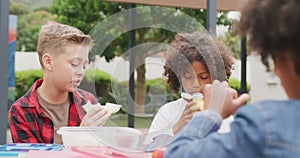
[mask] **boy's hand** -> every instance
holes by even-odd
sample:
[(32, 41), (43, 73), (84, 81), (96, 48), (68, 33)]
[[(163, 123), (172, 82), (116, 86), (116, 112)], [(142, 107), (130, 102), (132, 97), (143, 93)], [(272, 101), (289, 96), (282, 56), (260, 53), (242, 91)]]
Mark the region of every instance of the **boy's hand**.
[(109, 111), (100, 106), (100, 104), (98, 105), (91, 105), (92, 108), (83, 108), (85, 109), (87, 113), (86, 114), (83, 118), (82, 122), (81, 122), (80, 126), (85, 126), (94, 127), (103, 126), (106, 122), (109, 117), (110, 117), (111, 113), (109, 113)]
[(226, 118), (231, 115), (240, 107), (245, 104), (246, 104), (250, 97), (248, 94), (242, 94), (242, 95), (238, 97), (238, 95), (237, 91), (229, 87), (228, 83), (226, 81), (220, 82), (218, 80), (214, 80), (212, 84), (207, 84), (204, 89), (204, 99), (205, 109), (207, 109), (212, 110), (218, 113), (223, 117), (221, 118)]
[(194, 113), (201, 110), (199, 109), (201, 108), (195, 108), (197, 107), (192, 105), (195, 105), (195, 102), (192, 101), (188, 103), (187, 104), (179, 120), (173, 127), (173, 133), (175, 134), (186, 124), (190, 121), (193, 116)]

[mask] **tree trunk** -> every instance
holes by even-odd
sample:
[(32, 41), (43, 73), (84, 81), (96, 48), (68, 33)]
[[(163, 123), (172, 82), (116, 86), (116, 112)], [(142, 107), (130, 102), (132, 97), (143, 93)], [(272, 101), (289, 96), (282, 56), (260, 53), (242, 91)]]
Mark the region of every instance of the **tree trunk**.
[[(145, 95), (146, 91), (146, 85), (145, 74), (146, 70), (145, 65), (144, 63), (138, 66), (136, 70), (137, 72), (137, 81), (135, 89), (135, 113), (140, 114), (144, 114)], [(141, 61), (145, 61), (144, 56), (138, 56), (138, 60)]]

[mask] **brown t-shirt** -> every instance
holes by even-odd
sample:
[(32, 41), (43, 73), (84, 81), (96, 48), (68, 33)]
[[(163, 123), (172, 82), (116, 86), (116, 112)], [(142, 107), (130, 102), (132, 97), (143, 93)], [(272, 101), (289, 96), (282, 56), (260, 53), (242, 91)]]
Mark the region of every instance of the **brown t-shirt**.
[(66, 126), (68, 125), (69, 111), (70, 103), (69, 96), (67, 100), (61, 104), (52, 104), (48, 102), (44, 99), (42, 97), (39, 93), (39, 91), (37, 91), (38, 93), (38, 97), (39, 103), (43, 109), (44, 109), (48, 116), (52, 121), (54, 125), (54, 143), (57, 144), (62, 144), (62, 136), (59, 134), (57, 134), (57, 130), (61, 127)]

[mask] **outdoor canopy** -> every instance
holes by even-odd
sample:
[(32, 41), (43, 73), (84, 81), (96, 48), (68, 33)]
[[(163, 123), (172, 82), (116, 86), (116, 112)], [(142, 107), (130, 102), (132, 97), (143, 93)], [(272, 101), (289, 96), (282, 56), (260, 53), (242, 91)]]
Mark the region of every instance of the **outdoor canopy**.
[[(111, 1), (118, 2), (131, 3), (140, 4), (151, 5), (160, 6), (179, 7), (196, 9), (206, 9), (207, 7), (207, 0), (103, 0), (106, 1)], [(246, 0), (218, 0), (217, 3), (217, 10), (226, 11), (238, 11), (240, 10), (242, 5), (244, 4)]]

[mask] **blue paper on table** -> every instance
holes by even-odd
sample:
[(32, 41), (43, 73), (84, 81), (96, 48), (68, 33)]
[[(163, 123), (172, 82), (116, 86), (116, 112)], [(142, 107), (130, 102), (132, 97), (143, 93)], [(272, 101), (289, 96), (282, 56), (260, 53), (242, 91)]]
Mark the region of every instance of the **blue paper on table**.
[(55, 150), (60, 150), (62, 149), (62, 145), (60, 144), (53, 144), (35, 143), (10, 143), (12, 144), (7, 144), (0, 146), (0, 156), (18, 156), (20, 152), (21, 153), (25, 153), (29, 151), (30, 150), (42, 150), (46, 151)]

